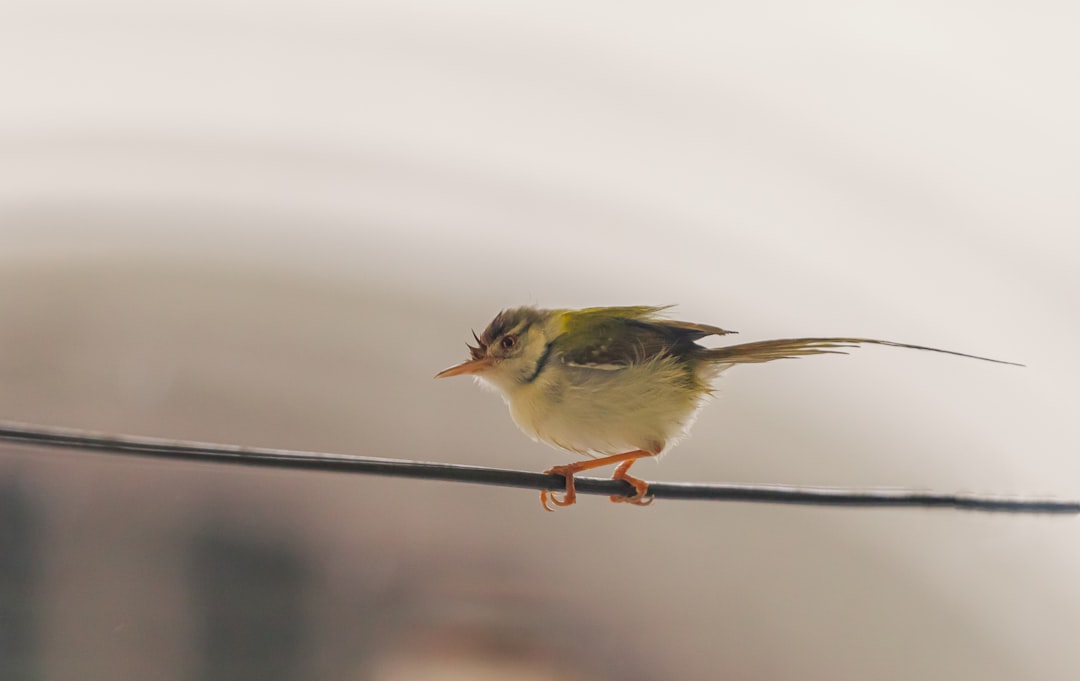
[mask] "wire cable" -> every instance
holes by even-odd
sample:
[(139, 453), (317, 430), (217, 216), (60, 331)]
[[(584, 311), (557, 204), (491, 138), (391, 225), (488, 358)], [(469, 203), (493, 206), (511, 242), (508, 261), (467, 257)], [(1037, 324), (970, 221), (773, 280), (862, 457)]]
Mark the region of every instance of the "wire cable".
[[(0, 440), (27, 445), (162, 459), (414, 478), (555, 491), (564, 490), (566, 480), (558, 475), (484, 467), (343, 454), (240, 446), (158, 438), (106, 434), (82, 430), (40, 426), (0, 420)], [(857, 489), (749, 484), (649, 483), (649, 494), (658, 499), (729, 501), (847, 507), (904, 507), (947, 508), (987, 512), (1080, 514), (1080, 500), (991, 496), (962, 493), (949, 494), (900, 489)], [(626, 481), (576, 477), (576, 489), (581, 494), (633, 496), (635, 490)]]

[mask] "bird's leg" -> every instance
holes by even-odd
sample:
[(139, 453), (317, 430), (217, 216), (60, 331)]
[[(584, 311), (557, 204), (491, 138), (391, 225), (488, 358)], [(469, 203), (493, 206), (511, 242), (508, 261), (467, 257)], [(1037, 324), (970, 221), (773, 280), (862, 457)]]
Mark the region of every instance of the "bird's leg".
[(574, 474), (616, 463), (621, 463), (612, 478), (624, 480), (633, 485), (637, 493), (631, 497), (612, 496), (611, 501), (628, 502), (637, 505), (644, 505), (651, 503), (651, 499), (644, 499), (648, 486), (646, 482), (628, 475), (626, 472), (636, 459), (657, 455), (656, 453), (643, 450), (636, 450), (629, 452), (557, 466), (545, 471), (546, 474), (555, 474), (563, 476), (566, 481), (566, 491), (561, 499), (547, 490), (541, 490), (541, 502), (546, 510), (554, 511), (548, 501), (557, 506), (568, 506), (576, 503), (576, 491), (574, 481)]
[(648, 482), (629, 475), (627, 472), (637, 459), (631, 459), (619, 465), (615, 470), (613, 474), (613, 479), (625, 481), (634, 487), (636, 493), (630, 497), (618, 495), (610, 497), (610, 501), (618, 503), (630, 503), (634, 505), (645, 506), (652, 503), (653, 497), (646, 497), (648, 489)]

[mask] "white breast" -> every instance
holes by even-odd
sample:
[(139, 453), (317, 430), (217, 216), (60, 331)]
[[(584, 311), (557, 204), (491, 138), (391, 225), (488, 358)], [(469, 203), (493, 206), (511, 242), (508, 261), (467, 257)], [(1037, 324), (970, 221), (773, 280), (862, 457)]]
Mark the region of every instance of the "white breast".
[(515, 422), (529, 436), (560, 448), (587, 455), (603, 456), (641, 449), (658, 453), (673, 445), (687, 432), (708, 393), (706, 386), (719, 372), (718, 367), (705, 365), (699, 373), (698, 379), (702, 387), (692, 390), (687, 388), (684, 370), (671, 357), (662, 357), (647, 364), (616, 368), (592, 368), (563, 365), (546, 370), (533, 382), (503, 391)]

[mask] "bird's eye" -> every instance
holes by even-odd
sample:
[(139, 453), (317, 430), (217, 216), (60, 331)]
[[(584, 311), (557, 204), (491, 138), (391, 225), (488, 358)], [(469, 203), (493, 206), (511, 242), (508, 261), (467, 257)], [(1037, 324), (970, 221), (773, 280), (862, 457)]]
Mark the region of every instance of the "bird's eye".
[(505, 350), (509, 350), (515, 347), (516, 343), (516, 337), (512, 335), (507, 336), (503, 337), (500, 343), (501, 347)]

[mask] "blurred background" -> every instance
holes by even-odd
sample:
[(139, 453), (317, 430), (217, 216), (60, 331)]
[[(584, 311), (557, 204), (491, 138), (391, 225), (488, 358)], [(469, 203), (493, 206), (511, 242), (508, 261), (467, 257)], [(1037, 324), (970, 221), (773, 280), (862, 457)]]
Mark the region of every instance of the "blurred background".
[[(542, 470), (569, 458), (518, 434), (499, 399), (464, 380), (433, 382), (433, 373), (465, 358), (464, 342), (502, 307), (678, 303), (677, 317), (737, 329), (742, 341), (805, 335), (862, 335), (1026, 362), (1022, 369), (887, 348), (730, 370), (689, 439), (658, 463), (644, 462), (634, 472), (653, 480), (898, 487), (1080, 498), (1076, 381), (1080, 121), (1078, 11), (1074, 3), (899, 3), (333, 2), (7, 1), (0, 19), (0, 418), (135, 434)], [(0, 444), (0, 676), (4, 679), (357, 680), (1073, 679), (1080, 661), (1077, 520), (939, 511), (830, 509), (667, 501), (639, 510), (590, 496), (558, 514), (543, 513), (534, 492), (418, 481), (143, 460)]]

